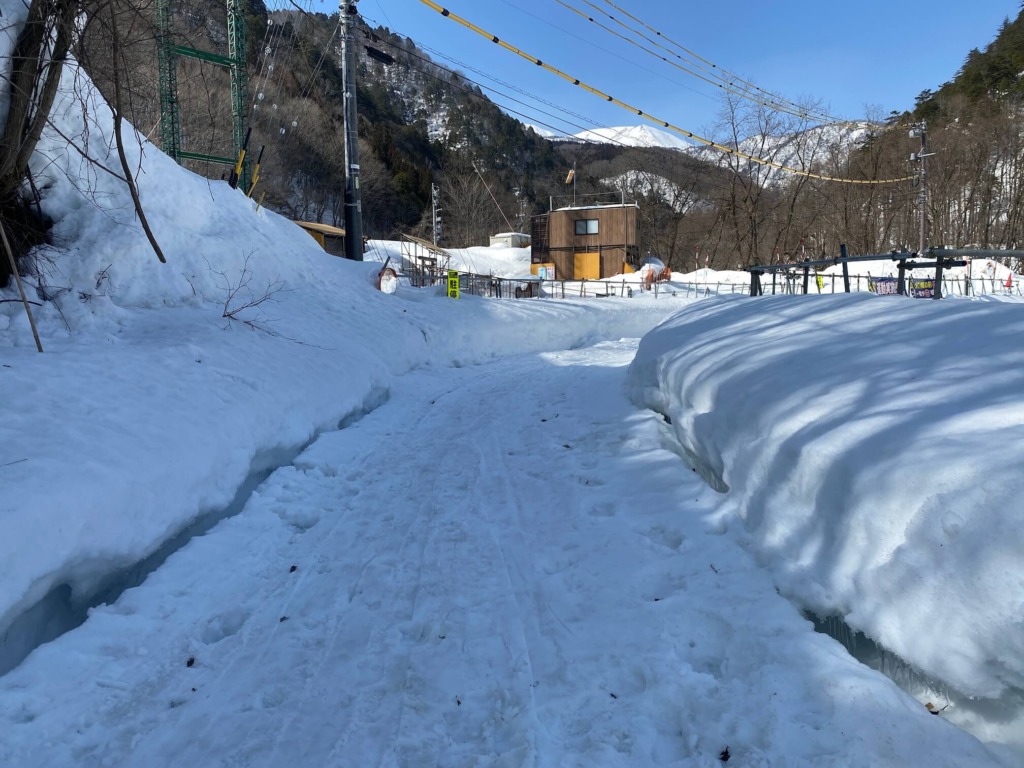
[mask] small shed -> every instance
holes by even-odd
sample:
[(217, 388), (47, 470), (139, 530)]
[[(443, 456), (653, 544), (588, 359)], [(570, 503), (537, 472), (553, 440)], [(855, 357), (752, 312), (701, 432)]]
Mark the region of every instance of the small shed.
[(529, 247), (531, 243), (531, 237), (529, 234), (516, 232), (510, 232), (506, 233), (500, 233), (490, 237), (490, 247), (500, 246), (521, 248), (522, 247)]
[(345, 230), (337, 227), (315, 222), (295, 221), (295, 223), (313, 237), (326, 252), (339, 257), (345, 257)]
[(531, 272), (536, 275), (544, 268), (546, 274), (554, 273), (555, 279), (568, 280), (599, 279), (630, 271), (629, 266), (637, 261), (639, 253), (638, 238), (638, 204), (621, 202), (616, 204), (562, 207), (533, 218), (531, 226)]

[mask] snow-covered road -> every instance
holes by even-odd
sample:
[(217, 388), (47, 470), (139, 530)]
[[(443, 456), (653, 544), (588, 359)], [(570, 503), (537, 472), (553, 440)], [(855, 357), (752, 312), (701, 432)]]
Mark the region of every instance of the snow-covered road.
[(886, 678), (855, 663), (837, 643), (819, 634), (783, 599), (720, 518), (719, 497), (684, 466), (660, 417), (634, 408), (624, 394), (624, 374), (636, 342), (617, 342), (569, 352), (518, 356), (467, 368), (429, 368), (397, 378), (387, 403), (352, 425), (326, 434), (262, 485), (243, 511), (176, 553), (139, 587), (93, 612), (85, 624), (38, 650), (0, 682), (0, 765), (24, 766), (552, 766), (720, 765), (725, 748), (736, 766), (994, 765), (986, 748), (896, 689)]

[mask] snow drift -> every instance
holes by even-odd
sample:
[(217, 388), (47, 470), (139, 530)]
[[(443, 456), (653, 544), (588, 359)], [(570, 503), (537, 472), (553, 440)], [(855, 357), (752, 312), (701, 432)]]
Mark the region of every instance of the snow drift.
[(1024, 437), (1024, 351), (1014, 340), (1024, 328), (1018, 303), (931, 301), (861, 295), (829, 297), (775, 297), (713, 300), (686, 308), (643, 339), (629, 375), (633, 399), (670, 417), (677, 438), (702, 472), (729, 495), (729, 508), (745, 522), (750, 545), (773, 571), (780, 589), (820, 616), (837, 615), (925, 673), (971, 696), (995, 698), (1009, 688), (1024, 688), (1024, 639), (1022, 615), (1024, 531), (1019, 524)]

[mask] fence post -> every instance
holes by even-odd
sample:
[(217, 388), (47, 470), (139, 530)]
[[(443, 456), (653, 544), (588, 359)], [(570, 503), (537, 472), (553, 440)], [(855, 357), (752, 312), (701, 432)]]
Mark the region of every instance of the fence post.
[[(851, 290), (850, 279), (847, 257), (848, 257), (846, 245), (847, 244), (843, 243), (840, 246), (840, 255), (842, 262), (842, 266), (845, 292), (850, 294)], [(859, 276), (858, 278), (858, 293), (859, 291)]]

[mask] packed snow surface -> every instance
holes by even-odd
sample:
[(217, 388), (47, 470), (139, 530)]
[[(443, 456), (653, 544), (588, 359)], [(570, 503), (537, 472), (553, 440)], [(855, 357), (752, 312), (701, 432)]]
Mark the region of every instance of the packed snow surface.
[[(145, 209), (168, 262), (156, 263), (122, 184), (70, 148), (65, 137), (82, 137), (86, 97), (91, 159), (116, 168), (108, 111), (73, 66), (32, 165), (54, 236), (28, 281), (45, 353), (38, 354), (13, 285), (0, 302), (0, 384), (8, 395), (0, 430), (0, 766), (38, 766), (721, 766), (999, 766), (1020, 765), (1021, 535), (1016, 524), (1020, 487), (1021, 304), (832, 296), (688, 300), (673, 290), (591, 300), (447, 298), (440, 289), (375, 291), (379, 262), (352, 264), (327, 255), (302, 230), (231, 189), (184, 172), (146, 142), (127, 147)], [(814, 629), (804, 612), (839, 615), (936, 682), (908, 693)], [(523, 257), (506, 248), (515, 275)]]

